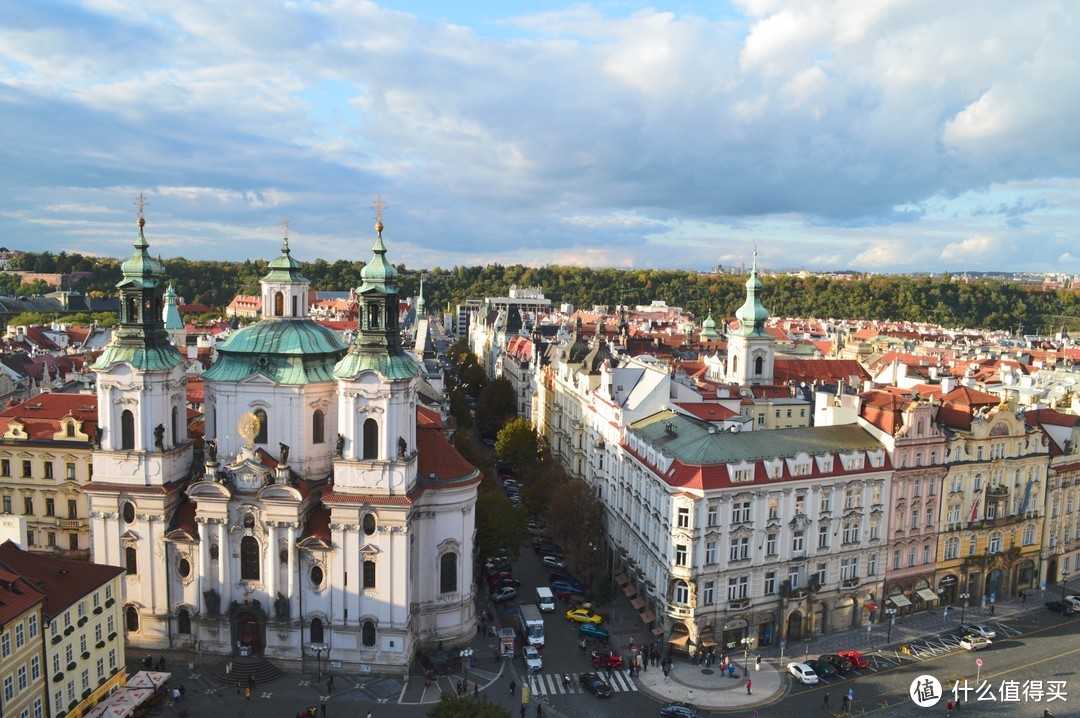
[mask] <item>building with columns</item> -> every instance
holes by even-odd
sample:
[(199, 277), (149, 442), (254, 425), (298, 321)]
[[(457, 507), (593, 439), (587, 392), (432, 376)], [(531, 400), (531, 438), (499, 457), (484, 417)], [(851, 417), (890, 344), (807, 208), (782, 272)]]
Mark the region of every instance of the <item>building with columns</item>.
[(232, 333), (205, 374), (205, 442), (196, 449), (182, 423), (186, 363), (169, 340), (162, 318), (163, 267), (148, 254), (141, 216), (134, 255), (122, 265), (120, 329), (97, 363), (101, 450), (95, 453), (93, 479), (88, 485), (95, 562), (125, 566), (124, 626), (129, 644), (141, 648), (187, 647), (210, 653), (252, 655), (298, 660), (318, 656), (378, 672), (405, 670), (418, 649), (441, 642), (448, 647), (468, 641), (475, 633), (472, 563), (475, 500), (480, 474), (449, 444), (440, 414), (420, 404), (418, 361), (401, 346), (395, 269), (387, 260), (380, 219), (373, 252), (357, 290), (361, 318), (350, 346), (308, 316), (308, 282), (291, 252), (287, 235), (261, 284), (262, 319)]

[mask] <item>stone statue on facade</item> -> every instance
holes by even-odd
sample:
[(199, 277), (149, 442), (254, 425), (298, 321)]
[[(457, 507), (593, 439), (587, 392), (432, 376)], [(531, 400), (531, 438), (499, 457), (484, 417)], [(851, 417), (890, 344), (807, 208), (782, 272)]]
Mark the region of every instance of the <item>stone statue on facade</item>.
[(337, 435), (335, 451), (338, 458), (343, 458), (343, 454), (345, 442), (345, 438), (342, 434), (338, 433)]
[(207, 459), (209, 462), (213, 463), (217, 461), (217, 453), (218, 449), (216, 441), (212, 439), (205, 442), (205, 447)]
[(280, 621), (288, 621), (290, 617), (290, 604), (289, 599), (284, 596), (281, 592), (278, 591), (274, 606), (276, 619)]
[(279, 455), (278, 462), (279, 466), (287, 465), (290, 451), (290, 446), (284, 443), (279, 443)]
[(207, 613), (211, 615), (218, 615), (220, 610), (220, 594), (214, 589), (210, 589), (203, 592), (203, 595)]
[(155, 447), (159, 450), (164, 450), (164, 442), (165, 428), (163, 424), (158, 424), (154, 430), (154, 441)]

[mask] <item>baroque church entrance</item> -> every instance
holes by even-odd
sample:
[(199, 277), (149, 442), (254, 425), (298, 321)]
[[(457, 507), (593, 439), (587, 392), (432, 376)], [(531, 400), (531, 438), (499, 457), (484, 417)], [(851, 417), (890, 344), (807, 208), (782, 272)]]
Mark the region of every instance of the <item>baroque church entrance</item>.
[(265, 619), (258, 613), (247, 609), (236, 613), (232, 619), (232, 636), (237, 655), (248, 655), (257, 656), (262, 655), (265, 644)]

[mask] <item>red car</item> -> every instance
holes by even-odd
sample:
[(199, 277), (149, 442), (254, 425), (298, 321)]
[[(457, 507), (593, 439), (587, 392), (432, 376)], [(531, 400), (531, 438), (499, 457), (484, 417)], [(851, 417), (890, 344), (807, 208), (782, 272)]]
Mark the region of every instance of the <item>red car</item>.
[(849, 661), (854, 669), (864, 669), (869, 667), (869, 663), (859, 651), (840, 651), (836, 654)]
[(488, 577), (488, 585), (491, 587), (495, 587), (500, 585), (504, 579), (513, 579), (512, 573), (509, 571), (501, 571), (493, 574)]
[(600, 668), (621, 669), (623, 666), (623, 660), (621, 656), (612, 655), (604, 656), (596, 652), (592, 653), (592, 664), (594, 668)]

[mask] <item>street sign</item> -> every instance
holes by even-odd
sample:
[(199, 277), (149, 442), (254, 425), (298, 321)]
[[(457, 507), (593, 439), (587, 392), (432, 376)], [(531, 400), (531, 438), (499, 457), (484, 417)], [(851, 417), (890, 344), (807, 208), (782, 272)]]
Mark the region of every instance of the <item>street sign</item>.
[(977, 666), (980, 667), (983, 665), (983, 662), (981, 658), (977, 658), (976, 661)]

